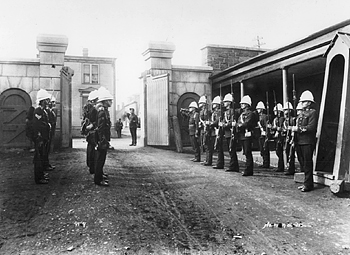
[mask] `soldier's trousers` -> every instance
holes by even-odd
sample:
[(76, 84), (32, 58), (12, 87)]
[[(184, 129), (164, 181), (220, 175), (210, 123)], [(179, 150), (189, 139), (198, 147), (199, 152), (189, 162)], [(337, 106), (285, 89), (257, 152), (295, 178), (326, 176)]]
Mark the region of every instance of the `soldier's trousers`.
[(239, 171), (239, 167), (237, 153), (237, 148), (238, 144), (237, 139), (229, 137), (227, 138), (226, 138), (228, 149), (230, 157), (229, 170)]
[(261, 154), (263, 161), (263, 165), (261, 166), (268, 168), (270, 167), (270, 154), (268, 141), (266, 141), (266, 137), (260, 137), (259, 140), (260, 156)]
[(207, 136), (206, 141), (205, 147), (206, 155), (206, 162), (211, 165), (212, 164), (213, 152), (214, 150), (215, 136)]
[(283, 151), (284, 153), (283, 148), (283, 141), (281, 140), (277, 140), (276, 145), (276, 154), (278, 157), (278, 167), (277, 171), (282, 172), (284, 171), (284, 166)]
[(33, 160), (34, 166), (34, 178), (36, 183), (38, 183), (44, 176), (44, 170), (48, 167), (48, 163), (47, 159), (48, 155), (48, 141), (44, 141), (38, 142), (40, 141), (35, 141), (35, 152)]
[(94, 174), (95, 170), (95, 155), (96, 153), (95, 148), (96, 144), (94, 143), (88, 142), (87, 147), (87, 157), (86, 159), (87, 165), (89, 168), (89, 170), (90, 174)]
[(218, 151), (218, 156), (216, 164), (216, 167), (221, 168), (225, 167), (224, 166), (224, 156), (223, 143), (223, 139), (218, 139), (216, 147), (217, 153)]
[(303, 172), (304, 172), (303, 165), (302, 167), (303, 158), (300, 147), (297, 143), (295, 146), (295, 148), (296, 152), (298, 161), (300, 166), (300, 171)]
[(105, 162), (107, 153), (107, 149), (100, 149), (96, 150), (96, 156), (95, 167), (95, 171), (94, 180), (95, 184), (99, 184), (102, 180), (103, 182), (103, 169)]
[(194, 151), (195, 155), (195, 159), (199, 161), (200, 161), (201, 156), (200, 151), (200, 146), (198, 137), (195, 137), (195, 135), (190, 135), (190, 139), (193, 151)]
[(308, 144), (306, 145), (299, 145), (300, 147), (300, 149), (303, 160), (301, 164), (302, 165), (302, 169), (304, 169), (305, 175), (304, 186), (309, 189), (313, 189), (314, 188), (313, 175), (313, 163), (312, 156), (314, 148), (314, 145)]
[(295, 147), (291, 146), (290, 142), (289, 144), (288, 142), (285, 148), (286, 157), (288, 161), (288, 169), (286, 169), (287, 172), (293, 174), (295, 173)]
[(244, 173), (249, 174), (253, 174), (253, 164), (252, 147), (252, 141), (249, 137), (248, 139), (241, 140), (243, 148), (243, 151), (246, 158), (246, 166), (244, 172)]
[(137, 129), (136, 127), (134, 128), (130, 128), (130, 131), (132, 139), (132, 144), (135, 145), (137, 144)]

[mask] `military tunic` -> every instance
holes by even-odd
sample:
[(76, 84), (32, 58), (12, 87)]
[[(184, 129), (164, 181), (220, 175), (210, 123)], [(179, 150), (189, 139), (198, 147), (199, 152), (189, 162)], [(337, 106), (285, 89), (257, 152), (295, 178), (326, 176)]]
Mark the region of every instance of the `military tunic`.
[(255, 127), (257, 120), (256, 122), (256, 117), (254, 113), (248, 108), (245, 108), (239, 117), (237, 122), (238, 128), (238, 139), (242, 142), (244, 154), (246, 158), (246, 167), (243, 173), (243, 175), (253, 175), (253, 166), (252, 145), (252, 133)]
[(199, 116), (198, 112), (194, 111), (188, 114), (189, 120), (189, 133), (192, 147), (194, 151), (195, 155), (194, 161), (200, 162), (200, 152), (199, 133)]
[(237, 145), (238, 145), (236, 137), (235, 138), (236, 133), (235, 131), (236, 127), (232, 127), (232, 122), (236, 121), (237, 119), (237, 110), (236, 112), (231, 108), (227, 108), (224, 114), (224, 127), (225, 137), (227, 144), (227, 148), (229, 152), (230, 158), (230, 162), (227, 171), (230, 171), (239, 172), (239, 167), (237, 153)]
[(278, 158), (278, 167), (277, 172), (283, 172), (284, 170), (283, 148), (284, 144), (284, 140), (282, 134), (282, 128), (284, 121), (284, 117), (282, 116), (276, 116), (273, 121), (272, 127), (271, 130), (273, 135), (276, 142), (276, 154)]
[(313, 177), (313, 162), (312, 158), (313, 156), (313, 152), (315, 148), (316, 140), (316, 133), (317, 129), (318, 115), (315, 109), (308, 108), (302, 112), (298, 120), (298, 144), (301, 152), (302, 160), (301, 164), (303, 169), (305, 173), (304, 187), (311, 190), (314, 188)]
[(295, 148), (292, 133), (288, 128), (292, 126), (295, 126), (296, 120), (294, 117), (291, 116), (287, 118), (286, 117), (283, 123), (283, 129), (282, 134), (284, 141), (284, 149), (285, 157), (287, 160), (287, 162), (283, 162), (287, 165), (286, 173), (291, 175), (295, 173)]
[(215, 136), (215, 131), (213, 127), (211, 127), (210, 123), (212, 116), (212, 112), (204, 107), (204, 108), (201, 109), (199, 114), (200, 126), (201, 133), (200, 133), (202, 145), (203, 145), (206, 155), (206, 159), (204, 163), (204, 165), (208, 166), (212, 165), (212, 160), (214, 148)]
[(258, 114), (260, 115), (259, 116), (258, 125), (260, 129), (259, 145), (260, 151), (260, 155), (261, 155), (263, 159), (263, 163), (262, 167), (265, 168), (269, 168), (270, 166), (270, 159), (269, 140), (267, 126), (269, 122), (268, 115), (262, 112)]

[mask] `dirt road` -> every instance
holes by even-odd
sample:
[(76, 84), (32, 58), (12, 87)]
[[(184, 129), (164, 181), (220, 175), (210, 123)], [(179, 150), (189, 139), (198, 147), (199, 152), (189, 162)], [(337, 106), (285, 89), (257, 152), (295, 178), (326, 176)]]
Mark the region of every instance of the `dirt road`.
[[(190, 161), (191, 155), (187, 153), (179, 154), (173, 151), (151, 148), (125, 147), (125, 142), (113, 151), (109, 151), (104, 171), (109, 174), (110, 187), (101, 187), (93, 185), (93, 177), (89, 174), (85, 164), (85, 149), (67, 149), (51, 155), (51, 162), (56, 165), (56, 169), (50, 173), (50, 185), (35, 185), (33, 179), (32, 154), (27, 151), (15, 150), (1, 152), (0, 171), (1, 180), (0, 193), (0, 254), (262, 254), (350, 254), (350, 202), (349, 193), (339, 197), (332, 195), (327, 187), (319, 186), (315, 191), (308, 193), (300, 193), (292, 178), (269, 170), (256, 168), (253, 177), (243, 177), (237, 173), (228, 173), (221, 170), (215, 170)], [(268, 222), (280, 224), (281, 228), (265, 224)]]

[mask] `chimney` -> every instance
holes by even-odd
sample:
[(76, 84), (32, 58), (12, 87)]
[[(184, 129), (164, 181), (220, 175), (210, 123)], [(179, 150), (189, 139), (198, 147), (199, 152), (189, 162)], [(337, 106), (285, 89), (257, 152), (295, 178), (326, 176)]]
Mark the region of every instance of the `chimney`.
[(83, 57), (88, 57), (88, 48), (83, 48)]

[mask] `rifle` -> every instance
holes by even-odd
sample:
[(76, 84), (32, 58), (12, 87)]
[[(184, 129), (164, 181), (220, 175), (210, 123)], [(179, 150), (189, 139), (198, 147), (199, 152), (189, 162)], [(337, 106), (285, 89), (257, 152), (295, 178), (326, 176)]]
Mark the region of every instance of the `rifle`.
[[(290, 142), (289, 140), (290, 146), (290, 147), (288, 159), (287, 166), (289, 166), (291, 161), (291, 159), (295, 149), (295, 133), (291, 131), (290, 130), (291, 135)], [(296, 104), (297, 100), (296, 96), (295, 81), (295, 76), (293, 73), (293, 105), (295, 112), (296, 110)]]
[(270, 138), (270, 137), (269, 133), (270, 134), (268, 126), (270, 123), (269, 105), (269, 100), (268, 91), (266, 91), (266, 109), (267, 113), (266, 117), (267, 115), (266, 126), (266, 135), (263, 147), (264, 147), (265, 150), (266, 148), (267, 145), (268, 147), (268, 143)]
[(235, 107), (234, 94), (232, 80), (231, 81), (231, 93), (233, 101), (232, 104), (232, 110), (231, 123), (232, 127), (231, 128), (231, 136), (229, 149), (231, 152), (233, 148), (234, 150), (234, 145), (236, 133), (236, 127), (232, 125), (232, 122), (235, 122)]
[[(275, 90), (273, 90), (274, 102), (274, 106), (277, 110), (277, 102), (276, 97)], [(280, 135), (279, 131), (277, 129), (276, 131), (274, 137), (278, 139)], [(279, 119), (280, 115), (279, 117), (277, 112), (277, 121), (276, 126), (279, 127)]]

